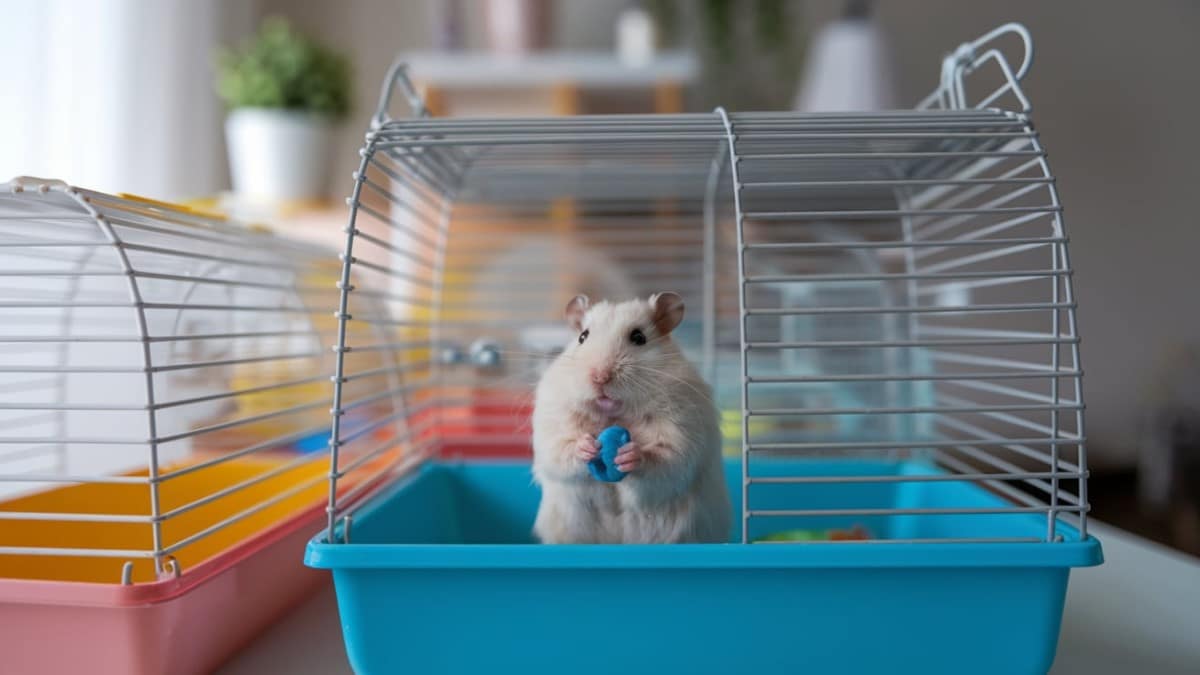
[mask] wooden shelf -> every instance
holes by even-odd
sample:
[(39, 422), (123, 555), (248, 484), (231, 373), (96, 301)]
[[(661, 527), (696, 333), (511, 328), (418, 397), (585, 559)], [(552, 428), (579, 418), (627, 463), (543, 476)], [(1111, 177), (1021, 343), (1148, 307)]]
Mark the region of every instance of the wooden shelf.
[(674, 113), (683, 111), (686, 90), (698, 76), (698, 66), (694, 57), (688, 52), (665, 52), (644, 65), (632, 66), (622, 62), (611, 52), (546, 51), (519, 56), (505, 56), (484, 52), (410, 52), (402, 56), (431, 113), (437, 116), (549, 114), (560, 115), (582, 114), (589, 111), (588, 97), (602, 95), (609, 101), (623, 93), (632, 94), (611, 112), (645, 112)]

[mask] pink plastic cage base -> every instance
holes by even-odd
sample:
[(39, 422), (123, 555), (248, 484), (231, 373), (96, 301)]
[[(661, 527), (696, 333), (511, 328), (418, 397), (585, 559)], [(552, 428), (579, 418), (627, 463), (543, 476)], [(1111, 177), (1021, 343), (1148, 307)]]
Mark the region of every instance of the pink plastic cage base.
[(184, 675), (210, 672), (329, 578), (300, 564), (307, 540), (324, 523), (324, 507), (315, 506), (171, 579), (151, 583), (130, 585), (0, 579), (0, 653), (4, 654), (3, 672), (26, 675), (76, 673), (99, 675)]

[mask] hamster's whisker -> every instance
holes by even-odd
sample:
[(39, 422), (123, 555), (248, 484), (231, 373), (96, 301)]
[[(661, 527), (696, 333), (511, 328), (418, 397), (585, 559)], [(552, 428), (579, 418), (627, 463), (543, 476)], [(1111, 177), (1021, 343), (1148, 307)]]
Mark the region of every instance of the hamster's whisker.
[(672, 379), (686, 386), (706, 400), (712, 402), (712, 398), (710, 394), (697, 387), (692, 383), (670, 372), (641, 364), (631, 364), (626, 366), (635, 369), (639, 369)]

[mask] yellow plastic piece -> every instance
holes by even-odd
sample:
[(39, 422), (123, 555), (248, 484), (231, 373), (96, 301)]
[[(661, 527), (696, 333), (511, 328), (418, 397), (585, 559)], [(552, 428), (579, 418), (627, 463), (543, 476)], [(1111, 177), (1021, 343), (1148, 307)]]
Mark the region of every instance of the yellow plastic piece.
[(118, 193), (117, 196), (123, 199), (148, 205), (164, 209), (172, 210), (207, 218), (219, 220), (226, 220), (228, 216), (217, 211), (203, 210), (183, 203), (169, 202), (154, 199), (129, 193)]
[[(742, 430), (742, 413), (738, 410), (723, 410), (721, 414), (721, 425), (722, 435), (727, 438), (741, 438)], [(748, 430), (751, 435), (765, 433), (772, 429), (774, 425), (771, 421), (760, 417), (750, 417), (748, 424)]]
[[(0, 540), (9, 546), (100, 549), (153, 550), (152, 527), (149, 523), (30, 521), (0, 520)], [(150, 489), (148, 484), (84, 484), (59, 488), (0, 502), (0, 511), (137, 515), (150, 515)], [(169, 546), (298, 485), (328, 472), (328, 462), (317, 456), (315, 460), (289, 470), (162, 522), (163, 542)], [(313, 485), (189, 545), (173, 554), (184, 571), (300, 512), (321, 503), (327, 495), (328, 483), (318, 479)], [(160, 487), (160, 507), (163, 514), (295, 460), (297, 455), (289, 454), (274, 459), (239, 458), (164, 481)], [(0, 577), (107, 583), (119, 583), (124, 558), (0, 555)], [(134, 582), (147, 582), (156, 579), (151, 559), (138, 559), (134, 561)], [(177, 465), (161, 472), (167, 474), (182, 467)], [(146, 470), (125, 475), (146, 476)]]

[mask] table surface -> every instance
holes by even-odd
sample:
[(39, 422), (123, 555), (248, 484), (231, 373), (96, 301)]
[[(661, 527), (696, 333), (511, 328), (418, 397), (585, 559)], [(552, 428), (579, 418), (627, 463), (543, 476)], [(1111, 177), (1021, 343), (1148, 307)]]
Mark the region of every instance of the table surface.
[[(1075, 570), (1071, 577), (1057, 659), (1050, 675), (1196, 675), (1200, 668), (1200, 561), (1114, 528), (1090, 521), (1091, 532), (1102, 541), (1106, 562), (1099, 567)], [(288, 673), (292, 675), (335, 675), (352, 672), (346, 662), (333, 591), (328, 585), (218, 670), (219, 675), (258, 675), (262, 673)]]

